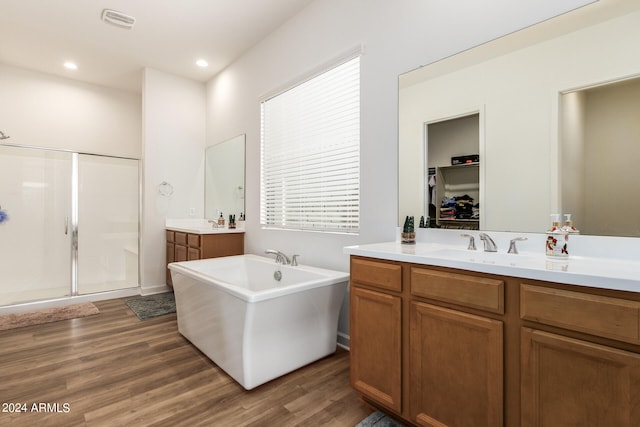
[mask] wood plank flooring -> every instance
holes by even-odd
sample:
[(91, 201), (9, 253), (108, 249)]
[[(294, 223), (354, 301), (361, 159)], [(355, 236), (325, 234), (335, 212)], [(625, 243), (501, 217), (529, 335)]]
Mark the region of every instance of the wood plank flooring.
[[(101, 313), (94, 316), (0, 332), (0, 426), (240, 426), (353, 426), (372, 412), (349, 386), (349, 352), (339, 349), (335, 354), (250, 391), (245, 390), (179, 334), (175, 314), (140, 321), (126, 306), (123, 299), (95, 302)], [(27, 412), (16, 412), (16, 404)]]

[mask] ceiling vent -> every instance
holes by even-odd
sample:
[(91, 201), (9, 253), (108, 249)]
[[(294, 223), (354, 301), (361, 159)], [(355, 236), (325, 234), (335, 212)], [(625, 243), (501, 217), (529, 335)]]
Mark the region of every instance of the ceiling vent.
[(135, 22), (135, 18), (118, 11), (108, 9), (104, 9), (101, 16), (103, 21), (116, 26), (127, 29), (131, 29)]

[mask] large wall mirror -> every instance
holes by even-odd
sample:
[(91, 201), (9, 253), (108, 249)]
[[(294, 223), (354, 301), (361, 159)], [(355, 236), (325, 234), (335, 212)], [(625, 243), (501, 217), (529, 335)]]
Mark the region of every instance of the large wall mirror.
[[(582, 234), (640, 237), (640, 202), (636, 198), (640, 172), (636, 165), (640, 157), (640, 64), (637, 42), (640, 38), (640, 0), (602, 0), (400, 76), (399, 83), (399, 222), (407, 215), (428, 216), (433, 167), (451, 166), (451, 157), (478, 154), (477, 226), (482, 230), (542, 232), (550, 226), (549, 215), (555, 213), (571, 214)], [(477, 153), (471, 148), (459, 149), (455, 138), (440, 143), (452, 150), (444, 153), (436, 165), (432, 164), (431, 129), (435, 123), (446, 123), (475, 114), (477, 118)], [(437, 196), (433, 204), (439, 211), (442, 200)], [(472, 191), (463, 186), (461, 192)]]
[(229, 214), (236, 215), (238, 221), (241, 213), (245, 213), (245, 135), (243, 134), (215, 145), (207, 147), (205, 153), (205, 217), (215, 219), (222, 213), (227, 220)]

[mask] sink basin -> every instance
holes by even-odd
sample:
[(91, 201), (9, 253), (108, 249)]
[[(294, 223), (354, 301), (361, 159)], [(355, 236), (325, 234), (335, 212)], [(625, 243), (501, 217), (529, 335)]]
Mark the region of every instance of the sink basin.
[(513, 254), (493, 252), (476, 251), (461, 249), (443, 249), (435, 251), (431, 254), (436, 257), (462, 261), (509, 266), (522, 266), (522, 267), (535, 265), (545, 261), (541, 258), (520, 254)]

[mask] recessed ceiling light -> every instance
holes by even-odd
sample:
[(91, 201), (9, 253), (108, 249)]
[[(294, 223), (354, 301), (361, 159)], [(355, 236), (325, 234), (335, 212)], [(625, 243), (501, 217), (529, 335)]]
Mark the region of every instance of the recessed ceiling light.
[(68, 61), (64, 63), (64, 67), (71, 70), (77, 70), (78, 68), (78, 67), (75, 63)]
[(196, 65), (203, 68), (208, 66), (208, 62), (207, 61), (203, 59), (200, 59), (196, 61)]

